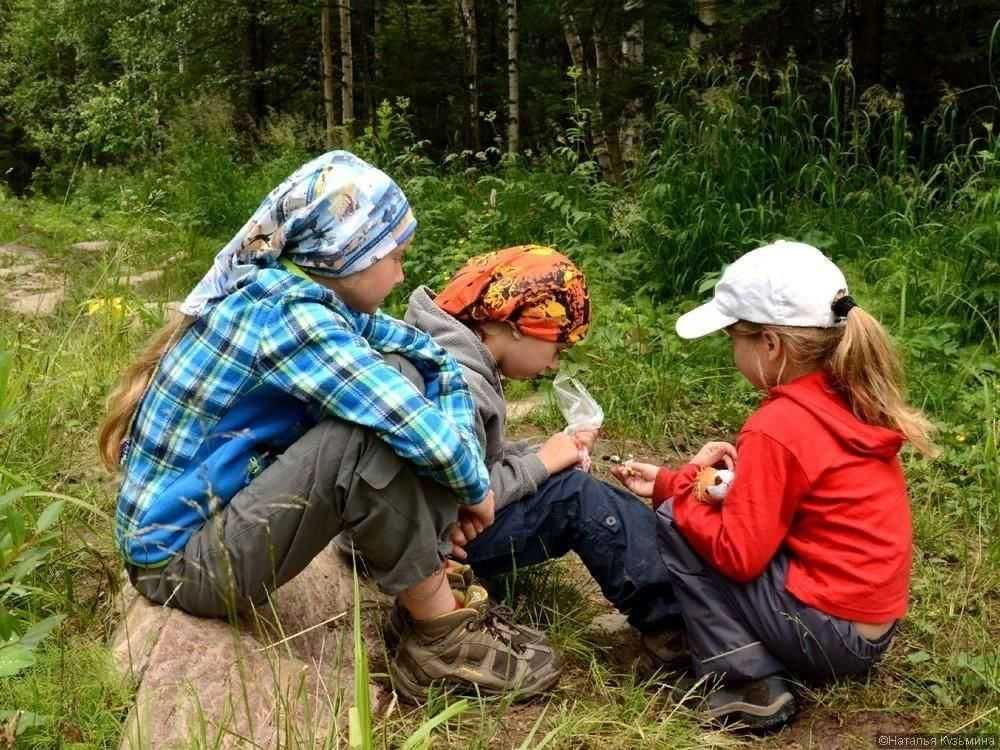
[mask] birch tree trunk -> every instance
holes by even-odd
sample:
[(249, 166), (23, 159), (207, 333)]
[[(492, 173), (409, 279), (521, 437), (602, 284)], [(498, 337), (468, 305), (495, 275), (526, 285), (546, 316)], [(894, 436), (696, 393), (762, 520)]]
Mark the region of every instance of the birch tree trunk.
[(594, 28), (593, 34), (595, 53), (595, 91), (596, 95), (594, 128), (595, 136), (595, 152), (598, 148), (597, 132), (601, 133), (601, 139), (607, 159), (601, 163), (599, 150), (598, 157), (607, 180), (614, 184), (620, 184), (623, 173), (623, 169), (620, 140), (617, 123), (609, 121), (608, 114), (607, 89), (610, 83), (612, 73), (609, 47), (603, 28)]
[(689, 33), (689, 47), (697, 51), (711, 34), (711, 29), (718, 21), (718, 0), (695, 0), (694, 7), (696, 21)]
[(341, 50), (341, 63), (342, 75), (341, 84), (343, 123), (348, 142), (353, 139), (354, 114), (354, 83), (351, 12), (351, 0), (340, 0), (339, 10), (340, 20)]
[(517, 0), (507, 0), (508, 40), (508, 73), (509, 95), (508, 128), (508, 153), (515, 156), (519, 151), (520, 130), (519, 125), (519, 83), (518, 38), (519, 34)]
[[(641, 73), (644, 65), (644, 22), (642, 15), (646, 0), (625, 0), (624, 7), (626, 14), (634, 13), (637, 17), (625, 32), (622, 41), (622, 58), (625, 75), (635, 78)], [(622, 156), (626, 165), (633, 165), (638, 155), (643, 124), (642, 119), (642, 97), (633, 97), (626, 102), (623, 115), (622, 142)]]
[(382, 59), (379, 41), (381, 28), (381, 0), (372, 0), (372, 36), (371, 40), (372, 50), (371, 86), (375, 89), (372, 98), (372, 108), (369, 116), (373, 129), (377, 127), (378, 96), (380, 91), (379, 84), (381, 76)]
[(326, 142), (328, 148), (333, 148), (336, 142), (336, 130), (338, 126), (335, 102), (335, 80), (332, 41), (332, 15), (331, 0), (325, 0), (322, 6), (321, 13), (322, 70), (324, 107), (326, 118)]
[(479, 127), (479, 93), (478, 70), (478, 35), (475, 0), (456, 0), (456, 6), (463, 37), (465, 55), (464, 63), (466, 98), (465, 117), (465, 146), (477, 152), (480, 148)]

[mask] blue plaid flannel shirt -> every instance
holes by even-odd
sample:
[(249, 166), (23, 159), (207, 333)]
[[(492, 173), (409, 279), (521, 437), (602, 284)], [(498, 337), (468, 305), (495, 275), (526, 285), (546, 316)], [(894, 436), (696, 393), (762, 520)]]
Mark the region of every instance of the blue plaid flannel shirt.
[[(398, 455), (472, 505), (483, 500), (490, 481), (475, 430), (475, 408), (458, 364), (425, 333), (381, 313), (370, 315), (353, 312), (326, 288), (277, 268), (265, 268), (203, 314), (165, 356), (138, 409), (122, 458), (123, 474), (116, 515), (116, 538), (126, 557), (136, 565), (160, 565), (185, 545), (190, 536), (252, 479), (269, 452), (280, 452), (326, 415), (372, 428)], [(389, 352), (405, 356), (420, 372), (426, 383), (425, 396), (380, 356)]]

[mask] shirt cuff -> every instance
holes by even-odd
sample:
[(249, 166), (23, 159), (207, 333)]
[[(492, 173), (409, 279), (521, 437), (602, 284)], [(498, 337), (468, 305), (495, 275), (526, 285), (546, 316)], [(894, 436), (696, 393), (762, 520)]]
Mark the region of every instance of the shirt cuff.
[(663, 467), (659, 470), (654, 483), (652, 498), (652, 504), (654, 509), (658, 507), (676, 494), (689, 488), (700, 468), (694, 464), (688, 464), (676, 471)]

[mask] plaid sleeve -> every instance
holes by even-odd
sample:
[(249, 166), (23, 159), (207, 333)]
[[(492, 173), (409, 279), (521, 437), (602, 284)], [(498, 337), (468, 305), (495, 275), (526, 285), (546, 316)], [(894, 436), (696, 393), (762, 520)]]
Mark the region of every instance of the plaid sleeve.
[[(459, 373), (457, 384), (449, 369), (458, 370), (445, 352), (432, 352), (425, 335), (406, 325), (391, 326), (387, 317), (367, 316), (360, 336), (349, 322), (319, 303), (298, 300), (286, 302), (273, 310), (262, 333), (257, 363), (262, 380), (309, 403), (318, 404), (327, 414), (374, 429), (399, 456), (439, 483), (454, 490), (465, 503), (476, 504), (484, 498), (490, 485), (479, 442), (470, 428), (475, 407)], [(434, 384), (429, 388), (433, 401), (424, 396), (372, 347), (367, 336), (384, 352), (399, 352), (408, 356), (422, 353), (415, 365)], [(431, 361), (442, 359), (440, 371), (434, 377)]]
[(478, 452), (482, 455), (482, 448), (477, 437), (475, 403), (464, 379), (461, 368), (451, 355), (427, 334), (412, 326), (379, 312), (369, 318), (362, 334), (371, 346), (383, 354), (395, 353), (405, 357), (417, 368), (424, 380), (426, 398), (434, 403), (462, 433), (463, 438), (475, 445)]

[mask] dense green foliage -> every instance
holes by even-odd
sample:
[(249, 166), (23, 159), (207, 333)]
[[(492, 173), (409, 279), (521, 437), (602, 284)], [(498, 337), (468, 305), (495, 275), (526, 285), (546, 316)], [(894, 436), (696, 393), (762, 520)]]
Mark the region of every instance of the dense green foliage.
[[(706, 295), (722, 264), (774, 237), (795, 237), (818, 245), (843, 265), (859, 303), (879, 316), (905, 350), (912, 396), (940, 426), (941, 459), (904, 456), (913, 500), (917, 547), (912, 610), (883, 668), (866, 684), (844, 684), (809, 692), (808, 712), (865, 708), (907, 716), (910, 728), (999, 731), (1000, 660), (994, 644), (1000, 635), (1000, 416), (1000, 141), (989, 131), (966, 143), (955, 137), (948, 109), (927, 125), (909, 122), (895, 97), (859, 97), (847, 66), (830, 76), (821, 110), (801, 92), (796, 62), (745, 73), (735, 64), (689, 59), (659, 85), (645, 149), (622, 186), (602, 182), (584, 126), (586, 102), (571, 95), (552, 150), (502, 162), (453, 153), (431, 159), (410, 101), (383, 105), (375, 128), (358, 137), (354, 148), (398, 178), (414, 206), (420, 225), (407, 261), (408, 285), (440, 285), (461, 261), (477, 252), (522, 242), (553, 243), (581, 263), (592, 281), (596, 319), (593, 334), (564, 358), (605, 407), (607, 439), (618, 451), (673, 461), (697, 449), (703, 439), (732, 436), (757, 399), (733, 368), (723, 337), (687, 344), (671, 333), (676, 316)], [(0, 197), (0, 241), (37, 246), (64, 269), (69, 295), (51, 322), (0, 312), (0, 349), (11, 355), (10, 419), (0, 426), (0, 496), (20, 486), (66, 494), (89, 504), (65, 506), (59, 558), (31, 573), (29, 589), (8, 603), (18, 629), (58, 613), (69, 617), (18, 681), (0, 680), (0, 708), (21, 708), (41, 719), (23, 735), (26, 746), (55, 747), (60, 742), (112, 747), (128, 689), (109, 677), (96, 643), (115, 614), (109, 602), (119, 564), (109, 538), (114, 486), (94, 467), (94, 430), (108, 386), (162, 315), (162, 304), (183, 295), (270, 188), (323, 145), (321, 135), (305, 119), (283, 112), (262, 120), (251, 144), (233, 132), (233, 103), (206, 94), (164, 122), (160, 155), (144, 163), (72, 168), (57, 199)], [(690, 716), (650, 686), (610, 669), (607, 653), (584, 632), (589, 605), (555, 566), (522, 613), (547, 624), (572, 663), (566, 686), (555, 694), (540, 733), (555, 727), (554, 746), (636, 747), (655, 738), (684, 746), (702, 741)], [(489, 705), (457, 718), (454, 738), (484, 747), (500, 719)], [(118, 252), (95, 260), (72, 254), (69, 243), (95, 237), (117, 240)], [(168, 267), (157, 285), (141, 293), (123, 281), (125, 268)], [(37, 528), (49, 498), (11, 498), (26, 528)], [(560, 427), (551, 407), (534, 418), (541, 429)], [(380, 743), (403, 732), (392, 725), (376, 731)], [(94, 671), (87, 679), (74, 679), (74, 664)], [(403, 290), (392, 298), (389, 309), (400, 312)]]

